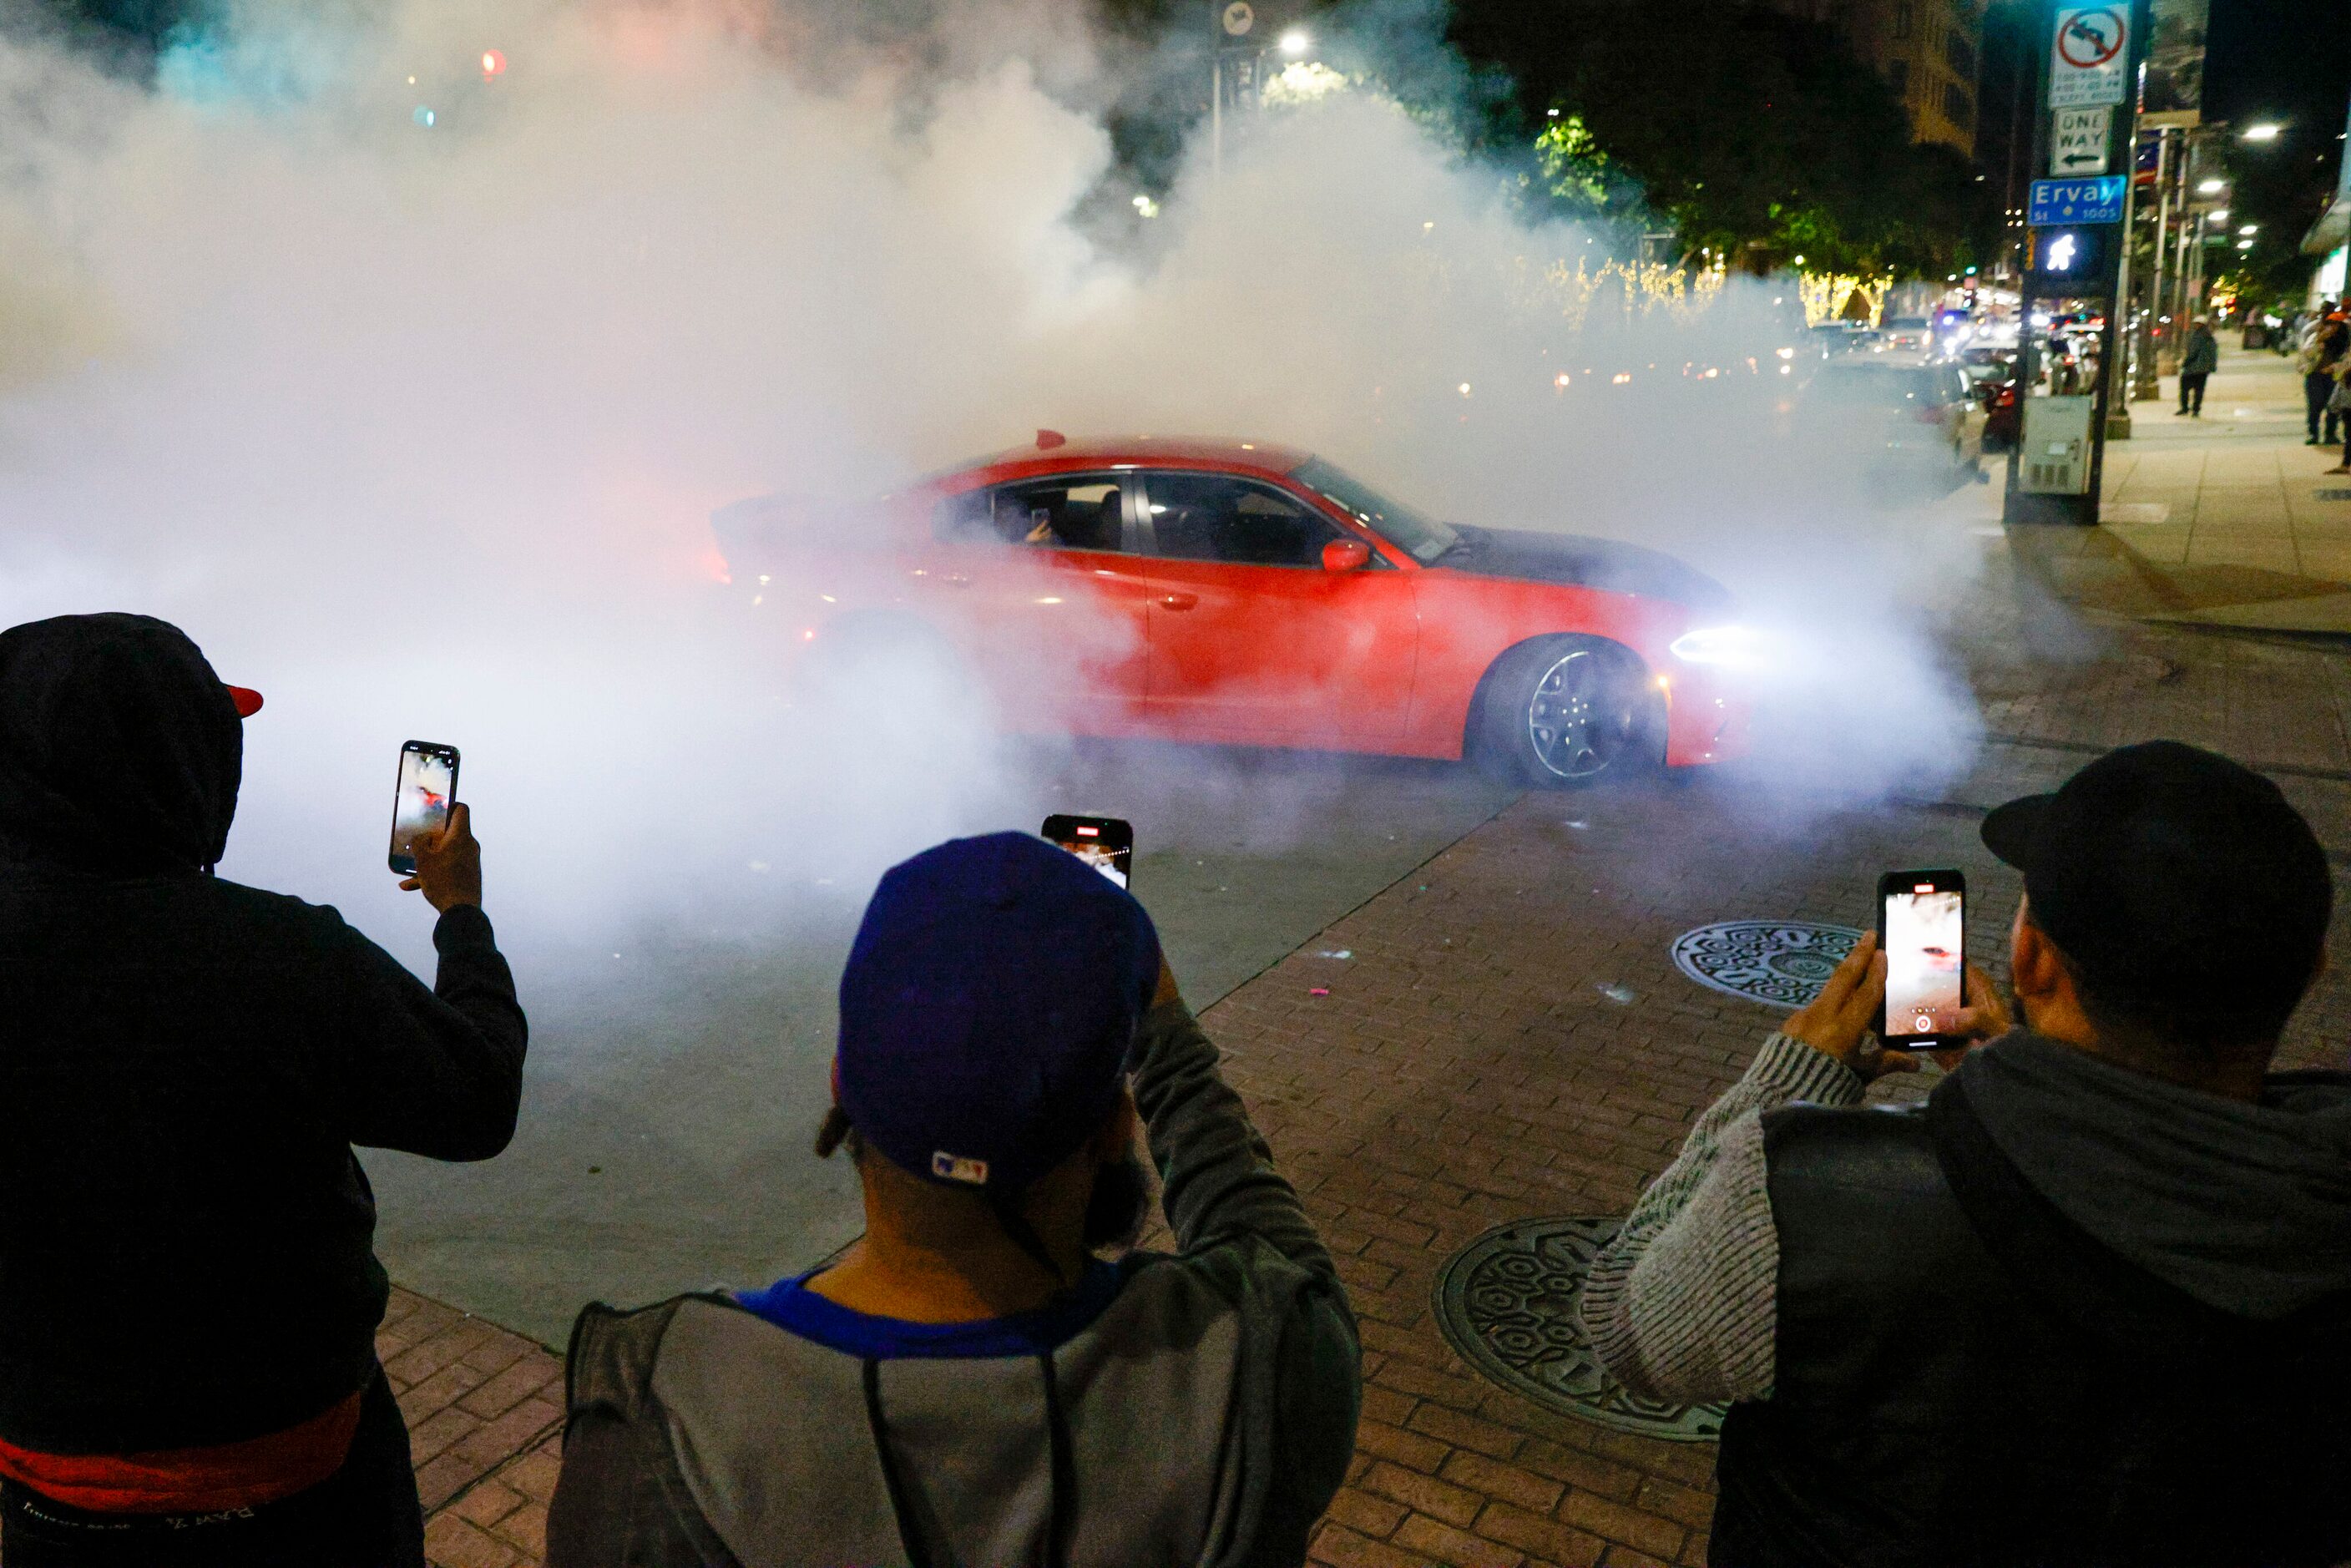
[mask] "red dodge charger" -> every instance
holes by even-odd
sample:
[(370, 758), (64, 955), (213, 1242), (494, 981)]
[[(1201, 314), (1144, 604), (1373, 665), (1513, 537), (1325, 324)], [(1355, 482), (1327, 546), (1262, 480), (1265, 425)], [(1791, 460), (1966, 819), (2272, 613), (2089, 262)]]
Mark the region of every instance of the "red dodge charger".
[(713, 520), (732, 584), (798, 644), (803, 681), (848, 681), (911, 649), (935, 655), (978, 680), (1008, 729), (1479, 759), (1533, 784), (1583, 783), (1647, 766), (1710, 764), (1742, 749), (1747, 716), (1735, 671), (1752, 653), (1719, 585), (1667, 555), (1597, 538), (1451, 525), (1423, 517), (1318, 457), (1268, 443), (1151, 438), (1073, 441), (1042, 431), (1036, 443), (928, 479), (862, 507), (829, 507), (771, 497), (725, 507)]

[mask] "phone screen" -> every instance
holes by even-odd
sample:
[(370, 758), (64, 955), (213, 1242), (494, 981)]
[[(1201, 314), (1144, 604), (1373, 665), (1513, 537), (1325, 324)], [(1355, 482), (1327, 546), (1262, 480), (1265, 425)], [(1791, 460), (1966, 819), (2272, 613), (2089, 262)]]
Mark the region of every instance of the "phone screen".
[(455, 747), (411, 740), (402, 747), (396, 785), (395, 805), (389, 861), (392, 870), (405, 875), (414, 871), (413, 846), (419, 836), (438, 831), (447, 822), (455, 795), (459, 754)]
[(1040, 834), (1096, 869), (1123, 889), (1130, 886), (1133, 836), (1131, 825), (1122, 819), (1096, 816), (1054, 815), (1046, 819)]
[(1956, 1037), (1964, 999), (1964, 881), (1956, 871), (1891, 873), (1880, 882), (1882, 944), (1887, 965), (1883, 1035), (1890, 1045), (1929, 1045)]

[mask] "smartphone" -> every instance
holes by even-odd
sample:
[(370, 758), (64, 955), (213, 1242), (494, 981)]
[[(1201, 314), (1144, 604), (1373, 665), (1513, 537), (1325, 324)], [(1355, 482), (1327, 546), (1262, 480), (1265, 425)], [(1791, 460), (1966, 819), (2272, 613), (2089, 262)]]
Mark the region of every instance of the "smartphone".
[(420, 836), (439, 831), (447, 822), (455, 795), (460, 754), (455, 747), (411, 739), (402, 746), (389, 857), (390, 869), (403, 876), (414, 873), (413, 845)]
[(1959, 1013), (1966, 1004), (1965, 947), (1965, 879), (1957, 869), (1889, 871), (1878, 880), (1878, 941), (1886, 959), (1886, 991), (1879, 1035), (1888, 1047), (1911, 1050), (1933, 1049), (1964, 1043), (1959, 1030)]
[(1133, 834), (1130, 822), (1113, 817), (1056, 814), (1046, 818), (1040, 835), (1076, 855), (1122, 888), (1130, 887)]

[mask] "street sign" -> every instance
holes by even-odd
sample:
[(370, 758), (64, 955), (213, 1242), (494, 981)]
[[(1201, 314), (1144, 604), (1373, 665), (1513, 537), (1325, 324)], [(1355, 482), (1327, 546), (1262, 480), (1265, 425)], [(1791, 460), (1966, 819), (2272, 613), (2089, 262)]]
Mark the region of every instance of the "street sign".
[(2051, 61), (2048, 104), (2052, 110), (2119, 105), (2126, 100), (2127, 82), (2128, 6), (2115, 5), (2059, 8)]
[(2126, 182), (2123, 176), (2102, 176), (2094, 178), (2036, 180), (2030, 186), (2027, 224), (2034, 227), (2067, 225), (2116, 224), (2122, 220)]
[(2060, 109), (2053, 111), (2051, 141), (2050, 173), (2061, 177), (2097, 176), (2106, 173), (2110, 166), (2109, 146), (2112, 109), (2104, 107), (2083, 109)]

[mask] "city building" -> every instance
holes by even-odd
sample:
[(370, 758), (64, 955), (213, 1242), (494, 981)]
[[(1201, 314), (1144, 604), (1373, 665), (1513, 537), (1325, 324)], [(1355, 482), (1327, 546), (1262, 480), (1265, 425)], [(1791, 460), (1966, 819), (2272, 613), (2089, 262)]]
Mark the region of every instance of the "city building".
[(1856, 56), (1879, 72), (1902, 99), (1909, 117), (1915, 141), (1945, 144), (1971, 158), (1975, 152), (1985, 0), (1766, 0), (1780, 11), (1838, 27), (1846, 36)]

